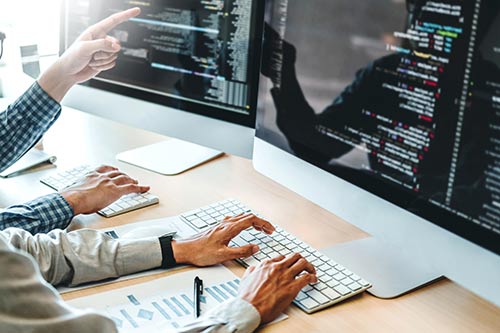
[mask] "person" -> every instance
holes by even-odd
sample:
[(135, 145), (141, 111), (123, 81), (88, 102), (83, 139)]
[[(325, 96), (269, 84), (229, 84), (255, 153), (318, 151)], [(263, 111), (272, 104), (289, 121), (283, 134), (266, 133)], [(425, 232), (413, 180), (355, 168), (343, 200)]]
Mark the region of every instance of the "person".
[[(77, 285), (159, 267), (167, 268), (180, 264), (207, 266), (249, 256), (260, 249), (252, 244), (235, 248), (228, 246), (229, 242), (242, 231), (251, 227), (270, 235), (275, 229), (270, 223), (249, 213), (237, 216), (225, 218), (220, 224), (189, 239), (175, 240), (169, 237), (134, 239), (116, 239), (96, 230), (85, 229), (69, 232), (58, 229), (33, 235), (29, 231), (17, 228), (5, 228), (0, 234), (0, 332), (118, 332), (112, 319), (92, 311), (74, 309), (63, 302), (53, 286), (62, 285)], [(32, 86), (28, 92), (2, 115), (5, 124), (11, 125), (21, 117), (27, 125), (8, 140), (9, 150), (2, 150), (3, 167), (9, 163), (5, 160), (17, 158), (55, 121), (60, 109), (58, 103), (73, 84), (87, 80), (102, 71), (113, 68), (120, 46), (106, 34), (115, 26), (139, 14), (140, 10), (135, 8), (114, 15), (89, 28), (63, 56)], [(317, 281), (314, 267), (297, 253), (285, 257), (278, 257), (247, 269), (236, 298), (209, 311), (179, 332), (252, 332), (262, 323), (270, 322), (287, 307), (302, 288)], [(81, 184), (73, 187), (56, 198), (66, 207), (68, 215), (93, 211), (97, 206), (106, 204), (122, 193), (147, 190), (129, 177), (110, 167), (102, 167)], [(57, 212), (47, 214), (50, 203), (38, 213), (45, 220), (58, 219)], [(19, 136), (29, 137), (18, 141)]]

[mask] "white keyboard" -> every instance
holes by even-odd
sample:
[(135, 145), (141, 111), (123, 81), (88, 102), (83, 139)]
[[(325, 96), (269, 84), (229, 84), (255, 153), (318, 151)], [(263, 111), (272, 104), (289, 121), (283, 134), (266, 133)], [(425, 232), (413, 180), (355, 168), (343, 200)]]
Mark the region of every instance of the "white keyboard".
[[(151, 193), (138, 194), (134, 193), (124, 196), (107, 207), (97, 212), (101, 215), (107, 217), (112, 217), (135, 210), (153, 205), (159, 203), (159, 198)], [(72, 185), (77, 181), (84, 177), (88, 173), (94, 171), (94, 169), (88, 165), (83, 165), (59, 173), (53, 174), (47, 177), (41, 179), (39, 181), (57, 191), (60, 191)]]
[[(276, 230), (271, 236), (252, 229), (245, 230), (231, 242), (231, 246), (241, 246), (251, 243), (260, 246), (260, 251), (249, 258), (236, 260), (245, 267), (257, 264), (266, 259), (273, 258), (279, 255), (287, 255), (298, 252), (316, 268), (319, 282), (305, 287), (294, 300), (295, 304), (304, 311), (308, 313), (313, 313), (365, 291), (370, 288), (371, 284), (341, 265), (335, 262), (315, 249), (276, 225)], [(181, 218), (195, 228), (201, 230), (208, 228), (218, 223), (226, 216), (232, 216), (251, 211), (250, 209), (236, 200), (229, 199), (182, 214)]]

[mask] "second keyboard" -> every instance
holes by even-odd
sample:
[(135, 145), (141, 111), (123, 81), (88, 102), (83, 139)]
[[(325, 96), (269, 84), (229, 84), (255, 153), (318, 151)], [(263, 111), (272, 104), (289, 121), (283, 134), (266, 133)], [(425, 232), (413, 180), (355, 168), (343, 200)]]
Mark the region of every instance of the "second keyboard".
[[(151, 193), (133, 193), (124, 196), (107, 207), (97, 212), (104, 217), (112, 217), (159, 203), (159, 198)], [(44, 178), (40, 179), (41, 182), (57, 191), (60, 191), (74, 184), (81, 179), (88, 173), (95, 170), (88, 165), (83, 165), (62, 172), (56, 173)]]

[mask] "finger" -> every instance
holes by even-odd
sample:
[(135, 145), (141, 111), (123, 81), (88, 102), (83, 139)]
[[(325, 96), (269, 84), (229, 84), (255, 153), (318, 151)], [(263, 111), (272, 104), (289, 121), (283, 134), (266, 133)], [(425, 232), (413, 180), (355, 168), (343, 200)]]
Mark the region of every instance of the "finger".
[(121, 47), (119, 43), (114, 42), (114, 40), (110, 38), (104, 38), (88, 41), (83, 41), (81, 45), (84, 54), (93, 56), (95, 53), (99, 52), (116, 53), (120, 51)]
[(232, 217), (226, 217), (228, 222), (238, 222), (241, 220), (249, 218), (253, 218), (258, 219), (258, 220), (264, 222), (262, 223), (257, 223), (253, 225), (254, 229), (268, 233), (266, 234), (271, 234), (275, 231), (275, 227), (270, 223), (263, 219), (258, 217), (254, 214), (249, 212), (244, 212)]
[(231, 216), (226, 216), (227, 219), (232, 220), (237, 220), (245, 215), (251, 215), (248, 213), (239, 213), (239, 214)]
[(291, 284), (292, 289), (298, 294), (298, 292), (309, 284), (318, 282), (316, 275), (314, 274), (304, 274), (294, 280)]
[(257, 245), (250, 244), (240, 247), (227, 247), (225, 252), (228, 261), (229, 260), (230, 260), (242, 258), (246, 258), (258, 252), (259, 251), (259, 247)]
[(275, 263), (280, 262), (286, 258), (286, 257), (282, 255), (278, 255), (277, 257), (272, 258), (267, 261), (270, 263)]
[(101, 173), (106, 173), (111, 171), (118, 170), (118, 168), (112, 166), (106, 165), (101, 165), (95, 169), (96, 172)]
[(244, 279), (248, 276), (255, 271), (256, 267), (254, 266), (249, 266), (245, 272), (243, 276), (243, 280)]
[(114, 62), (112, 63), (107, 65), (101, 66), (95, 66), (97, 67), (89, 66), (92, 70), (94, 70), (100, 72), (106, 71), (111, 69), (115, 67), (116, 66), (116, 62)]
[(314, 274), (316, 273), (314, 266), (305, 259), (303, 258), (302, 258), (292, 265), (288, 271), (289, 274), (294, 277), (305, 271), (309, 273)]
[(303, 258), (300, 254), (296, 253), (294, 253), (288, 256), (283, 260), (279, 263), (288, 268), (292, 266), (293, 265), (298, 261)]
[(118, 169), (114, 169), (107, 172), (102, 172), (103, 176), (110, 178), (114, 178), (123, 175), (127, 175)]
[(90, 27), (90, 31), (93, 35), (101, 38), (114, 28), (120, 24), (140, 14), (141, 10), (137, 7), (131, 9), (114, 14), (105, 19)]
[(116, 53), (112, 52), (108, 52), (98, 51), (100, 52), (95, 53), (93, 57), (93, 61), (94, 59), (95, 61), (108, 59), (116, 55)]
[(229, 236), (232, 238), (236, 237), (239, 233), (248, 228), (251, 227), (274, 231), (274, 227), (268, 222), (259, 218), (252, 214), (242, 217), (239, 221), (233, 222), (229, 229)]
[(118, 57), (118, 54), (115, 54), (115, 55), (109, 58), (110, 59), (94, 60), (89, 63), (90, 68), (91, 67), (97, 67), (107, 65), (111, 63), (116, 61)]
[(150, 189), (150, 187), (149, 186), (145, 186), (133, 184), (125, 184), (127, 185), (122, 185), (118, 186), (118, 188), (122, 194), (123, 195), (133, 193), (145, 193), (149, 191)]
[(112, 178), (113, 183), (117, 185), (122, 185), (133, 184), (137, 185), (138, 183), (137, 181), (125, 175), (123, 175), (116, 177)]

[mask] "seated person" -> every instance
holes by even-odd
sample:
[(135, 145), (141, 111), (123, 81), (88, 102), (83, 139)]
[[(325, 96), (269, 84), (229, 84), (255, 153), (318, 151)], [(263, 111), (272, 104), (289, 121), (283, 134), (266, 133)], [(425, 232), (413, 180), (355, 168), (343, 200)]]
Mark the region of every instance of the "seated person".
[[(51, 285), (75, 285), (114, 277), (159, 267), (167, 268), (179, 264), (207, 266), (254, 254), (260, 248), (251, 244), (237, 248), (228, 247), (229, 242), (242, 231), (251, 227), (269, 234), (275, 230), (271, 224), (251, 214), (247, 214), (225, 219), (222, 223), (190, 239), (175, 241), (169, 237), (133, 239), (115, 239), (97, 230), (80, 230), (69, 233), (59, 230), (33, 235), (28, 231), (3, 225), (4, 230), (0, 231), (0, 332), (117, 332), (117, 328), (111, 319), (94, 312), (77, 310), (66, 305)], [(28, 92), (4, 113), (0, 131), (2, 168), (21, 156), (46, 130), (56, 119), (60, 111), (59, 102), (73, 84), (84, 81), (113, 66), (120, 47), (117, 42), (106, 35), (113, 27), (139, 14), (140, 9), (132, 9), (114, 15), (89, 28), (67, 52), (32, 86)], [(251, 332), (259, 326), (272, 320), (287, 307), (304, 286), (317, 281), (313, 266), (297, 253), (286, 257), (278, 257), (248, 269), (241, 284), (238, 297), (213, 309), (180, 332)], [(32, 227), (36, 232), (69, 222), (73, 215), (90, 213), (106, 206), (124, 194), (149, 190), (112, 167), (100, 167), (83, 182), (61, 193), (36, 202), (31, 206), (12, 208), (11, 213), (29, 221), (40, 220)]]

